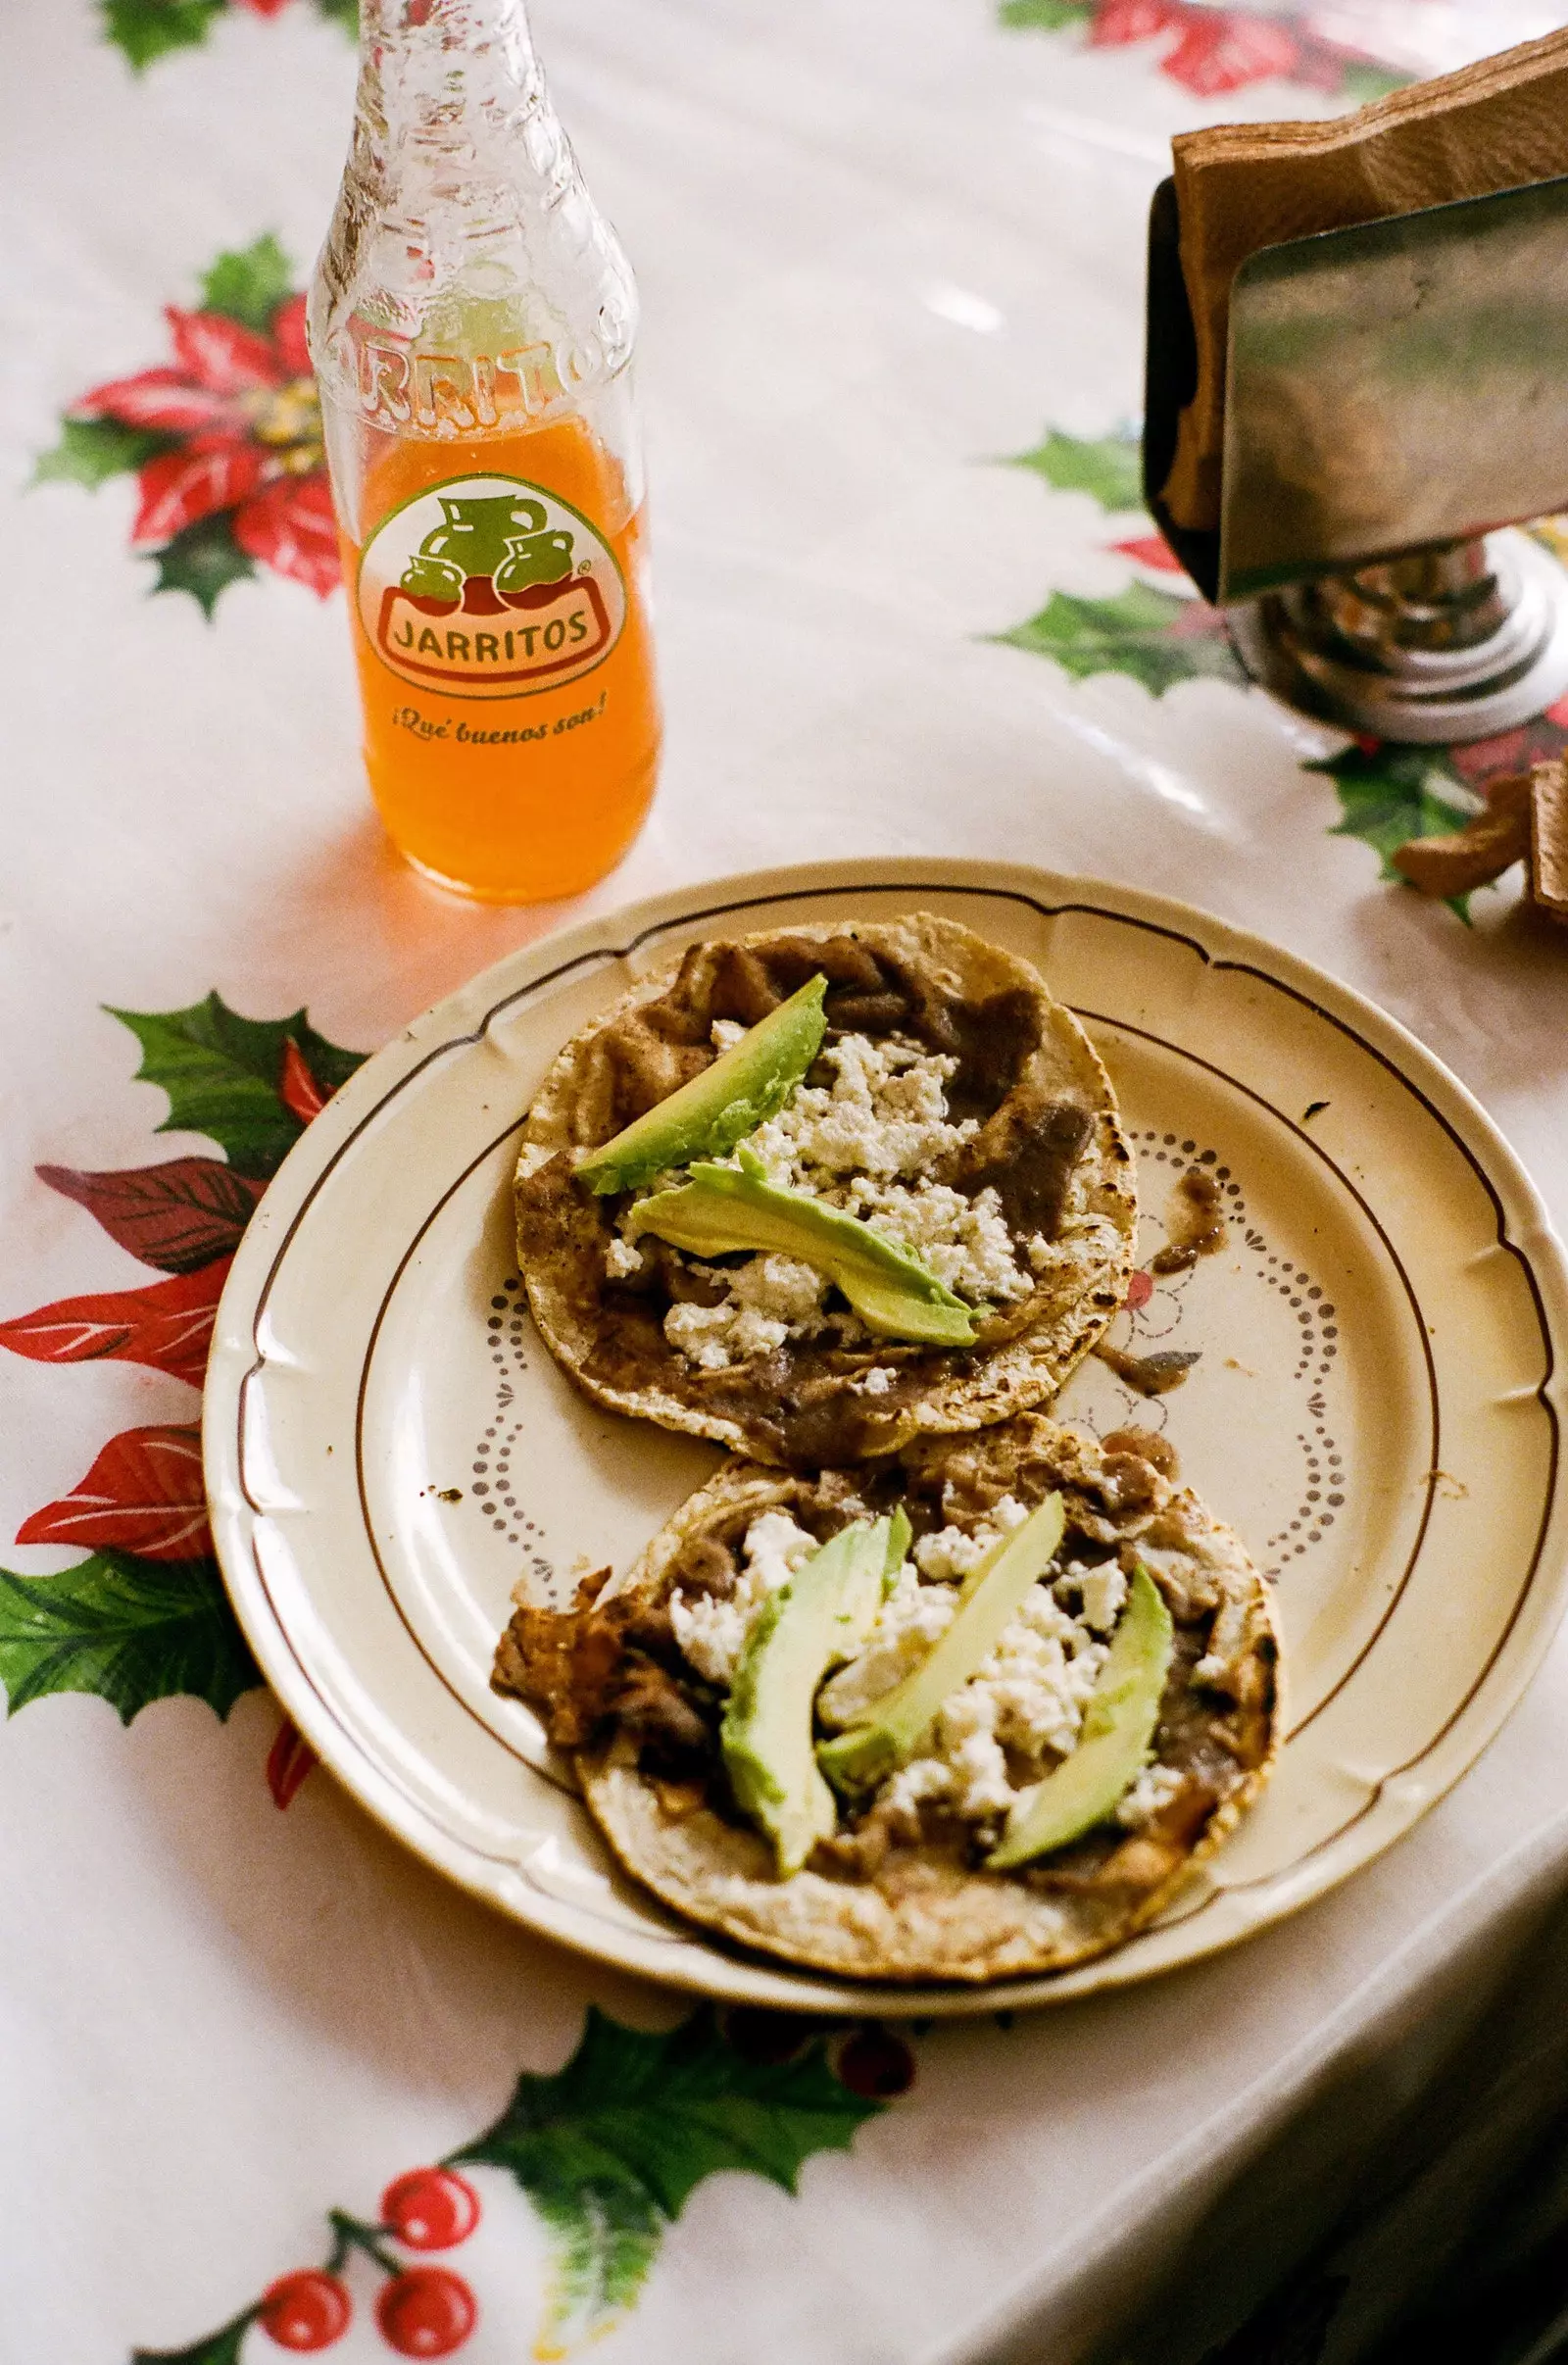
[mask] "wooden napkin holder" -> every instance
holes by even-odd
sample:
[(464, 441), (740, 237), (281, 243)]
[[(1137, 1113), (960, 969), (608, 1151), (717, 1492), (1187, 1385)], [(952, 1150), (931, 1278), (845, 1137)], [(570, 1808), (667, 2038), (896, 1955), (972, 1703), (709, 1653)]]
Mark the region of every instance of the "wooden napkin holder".
[(1156, 191), (1151, 216), (1144, 472), (1147, 505), (1200, 592), (1227, 611), (1235, 643), (1251, 675), (1304, 714), (1388, 740), (1443, 744), (1489, 736), (1533, 718), (1568, 692), (1568, 574), (1533, 537), (1504, 528), (1568, 508), (1568, 176), (1264, 248), (1243, 265), (1231, 292), (1220, 528), (1199, 533), (1178, 525), (1160, 498), (1175, 452), (1178, 419), (1197, 386), (1197, 344), (1181, 261), (1175, 182)]

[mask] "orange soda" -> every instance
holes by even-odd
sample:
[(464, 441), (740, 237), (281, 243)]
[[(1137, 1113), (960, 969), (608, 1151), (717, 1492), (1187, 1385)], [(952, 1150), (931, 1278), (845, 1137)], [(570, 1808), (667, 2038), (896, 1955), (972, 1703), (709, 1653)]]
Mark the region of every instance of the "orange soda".
[(630, 368), (636, 301), (624, 256), (591, 202), (542, 87), (520, 0), (361, 0), (361, 79), (354, 148), (312, 295), (311, 329), (349, 595), (370, 787), (391, 838), (413, 863), (439, 882), (485, 901), (533, 901), (577, 893), (612, 867), (635, 837), (651, 802), (662, 741), (647, 591), (646, 516)]

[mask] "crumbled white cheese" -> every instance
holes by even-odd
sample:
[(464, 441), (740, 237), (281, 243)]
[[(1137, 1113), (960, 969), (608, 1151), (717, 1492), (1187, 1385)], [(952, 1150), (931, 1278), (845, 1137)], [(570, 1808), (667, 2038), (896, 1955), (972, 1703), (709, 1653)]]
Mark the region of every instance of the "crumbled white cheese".
[(663, 1325), (665, 1338), (700, 1368), (722, 1369), (749, 1356), (770, 1353), (791, 1336), (805, 1336), (821, 1326), (820, 1303), (827, 1286), (826, 1279), (804, 1261), (777, 1255), (764, 1255), (732, 1271), (728, 1294), (715, 1307), (680, 1303), (668, 1308)]
[(722, 1019), (715, 1019), (710, 1028), (710, 1039), (713, 1046), (720, 1054), (732, 1048), (743, 1039), (748, 1029), (738, 1022)]
[(862, 1376), (858, 1385), (866, 1394), (878, 1396), (888, 1393), (894, 1385), (896, 1374), (891, 1367), (878, 1365), (873, 1367)]
[(607, 1248), (605, 1260), (608, 1277), (617, 1280), (626, 1278), (643, 1268), (643, 1252), (633, 1243), (616, 1234), (612, 1236)]
[(863, 1651), (824, 1685), (817, 1699), (822, 1721), (831, 1728), (846, 1726), (895, 1686), (921, 1661), (952, 1621), (957, 1599), (948, 1587), (921, 1586), (913, 1567), (906, 1561), (899, 1570)]
[(677, 1644), (687, 1659), (709, 1681), (726, 1688), (731, 1683), (745, 1639), (747, 1621), (735, 1601), (701, 1594), (690, 1598), (677, 1591), (670, 1599), (670, 1617)]
[(746, 1567), (741, 1579), (742, 1591), (751, 1584), (759, 1601), (781, 1589), (804, 1559), (813, 1554), (819, 1549), (814, 1538), (784, 1511), (770, 1511), (762, 1514), (748, 1530), (743, 1549)]
[(1048, 1583), (1036, 1586), (971, 1684), (989, 1691), (996, 1702), (998, 1738), (1036, 1760), (1050, 1750), (1063, 1756), (1076, 1746), (1085, 1707), (1108, 1650), (1060, 1609)]
[[(770, 1180), (849, 1211), (918, 1255), (945, 1285), (974, 1304), (1016, 1303), (1037, 1285), (1020, 1265), (998, 1194), (989, 1186), (972, 1198), (929, 1179), (929, 1168), (976, 1134), (977, 1119), (948, 1122), (945, 1092), (957, 1061), (911, 1045), (851, 1033), (819, 1054), (832, 1082), (796, 1087), (782, 1110), (752, 1134), (745, 1147), (762, 1160)], [(845, 1345), (862, 1344), (867, 1334), (852, 1315), (821, 1315), (822, 1280), (808, 1299), (803, 1282), (786, 1305), (779, 1284), (758, 1276), (766, 1268), (808, 1269), (788, 1258), (768, 1257), (732, 1269), (726, 1305), (760, 1317), (713, 1320), (721, 1308), (672, 1307), (663, 1327), (667, 1341), (701, 1369), (719, 1369), (832, 1326)], [(714, 1021), (712, 1041), (726, 1048), (732, 1021)]]
[(770, 1353), (788, 1337), (789, 1322), (767, 1316), (755, 1309), (739, 1307), (730, 1298), (713, 1306), (685, 1303), (671, 1306), (664, 1317), (663, 1328), (667, 1341), (700, 1369), (723, 1369), (750, 1356)]
[(1005, 1816), (1013, 1798), (1004, 1751), (998, 1731), (1002, 1707), (993, 1688), (975, 1680), (952, 1696), (944, 1706), (937, 1724), (938, 1751), (953, 1776), (952, 1803), (964, 1819), (985, 1820)]
[(1143, 1829), (1175, 1798), (1184, 1787), (1184, 1776), (1175, 1769), (1159, 1764), (1152, 1764), (1144, 1768), (1115, 1809), (1115, 1820), (1130, 1831)]
[(757, 1256), (734, 1271), (730, 1285), (732, 1297), (741, 1305), (793, 1325), (809, 1325), (818, 1313), (827, 1285), (825, 1277), (807, 1262), (775, 1253)]
[[(1050, 1580), (1035, 1586), (980, 1669), (945, 1700), (920, 1756), (889, 1778), (878, 1798), (897, 1829), (911, 1837), (922, 1799), (940, 1799), (966, 1822), (995, 1823), (1004, 1818), (1018, 1794), (1077, 1746), (1084, 1711), (1109, 1649), (1057, 1600)], [(921, 1581), (914, 1568), (906, 1565), (862, 1652), (831, 1678), (818, 1697), (819, 1713), (828, 1727), (846, 1726), (864, 1713), (922, 1660), (957, 1610), (950, 1581)], [(958, 1530), (942, 1530), (940, 1557), (950, 1566)], [(1028, 1514), (1007, 1497), (1008, 1526)], [(984, 1550), (988, 1531), (982, 1529), (963, 1541)]]
[(1013, 1242), (995, 1188), (988, 1186), (971, 1199), (945, 1185), (925, 1180), (910, 1188), (899, 1182), (882, 1184), (865, 1175), (853, 1178), (844, 1197), (849, 1210), (886, 1236), (914, 1251), (945, 1285), (972, 1302), (1014, 1300), (1028, 1295), (1035, 1283), (1015, 1262)]
[(880, 1800), (896, 1835), (913, 1841), (919, 1838), (919, 1807), (928, 1798), (943, 1798), (952, 1790), (952, 1770), (940, 1758), (915, 1758), (895, 1774), (883, 1788)]
[(913, 1557), (921, 1575), (935, 1582), (956, 1582), (967, 1576), (980, 1559), (1005, 1535), (1012, 1532), (1030, 1516), (1028, 1509), (1009, 1495), (1003, 1497), (992, 1509), (989, 1521), (969, 1531), (951, 1525), (920, 1539), (913, 1548)]
[(964, 1578), (998, 1540), (997, 1532), (981, 1526), (971, 1533), (951, 1525), (919, 1539), (913, 1548), (913, 1559), (922, 1576), (935, 1583), (955, 1583)]
[[(1102, 1674), (1126, 1582), (1116, 1562), (1086, 1568), (1080, 1562), (1035, 1585), (978, 1671), (945, 1699), (918, 1756), (884, 1782), (878, 1799), (896, 1833), (916, 1837), (921, 1803), (940, 1800), (957, 1817), (976, 1826), (1000, 1826), (1021, 1793), (1077, 1746), (1085, 1708)], [(1030, 1513), (1008, 1495), (994, 1506), (989, 1521), (967, 1532), (953, 1525), (923, 1540), (897, 1573), (863, 1648), (821, 1686), (817, 1713), (830, 1731), (858, 1721), (926, 1658), (958, 1610), (955, 1579)], [(669, 1602), (676, 1641), (697, 1671), (721, 1688), (729, 1686), (757, 1611), (818, 1547), (787, 1513), (772, 1510), (754, 1521), (744, 1541), (742, 1571), (728, 1599), (675, 1594)], [(1117, 1811), (1126, 1828), (1142, 1828), (1181, 1788), (1181, 1777), (1157, 1766), (1146, 1769)]]
[(748, 1530), (743, 1549), (744, 1565), (733, 1592), (725, 1599), (704, 1594), (689, 1597), (677, 1590), (669, 1600), (671, 1622), (679, 1649), (699, 1673), (717, 1686), (729, 1687), (754, 1617), (764, 1601), (788, 1583), (796, 1568), (818, 1549), (815, 1540), (785, 1512), (772, 1511), (762, 1514)]
[(1081, 1593), (1083, 1621), (1097, 1633), (1107, 1634), (1113, 1627), (1127, 1597), (1128, 1581), (1117, 1561), (1112, 1559), (1089, 1569), (1069, 1568), (1068, 1579), (1076, 1579)]
[(919, 1174), (940, 1157), (961, 1145), (979, 1129), (975, 1119), (948, 1124), (944, 1087), (956, 1071), (957, 1060), (895, 1042), (850, 1033), (820, 1053), (821, 1062), (833, 1072), (831, 1086), (798, 1086), (783, 1109), (754, 1134), (751, 1145), (776, 1179), (804, 1187), (798, 1169), (818, 1167), (830, 1176), (854, 1172), (884, 1178)]
[(555, 1155), (547, 1146), (536, 1143), (531, 1143), (524, 1146), (519, 1156), (517, 1171), (520, 1179), (528, 1179)]

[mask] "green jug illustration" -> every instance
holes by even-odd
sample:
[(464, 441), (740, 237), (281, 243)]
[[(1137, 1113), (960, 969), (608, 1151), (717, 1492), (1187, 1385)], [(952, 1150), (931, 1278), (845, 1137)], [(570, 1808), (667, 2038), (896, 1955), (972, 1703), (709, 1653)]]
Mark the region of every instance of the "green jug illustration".
[[(571, 571), (574, 536), (568, 531), (560, 530), (548, 532), (535, 530), (524, 536), (509, 537), (508, 556), (494, 577), (494, 589), (505, 599), (537, 585), (555, 583)], [(544, 525), (545, 512), (538, 511), (538, 526)]]
[(516, 591), (539, 582), (556, 580), (571, 567), (572, 535), (546, 532), (547, 512), (543, 504), (514, 493), (475, 495), (437, 495), (444, 520), (426, 535), (404, 570), (400, 587), (415, 597), (464, 602), (465, 607), (490, 608), (490, 600), (465, 594), (466, 584)]
[(454, 605), (462, 599), (465, 578), (460, 567), (447, 560), (426, 556), (421, 553), (411, 559), (400, 580), (400, 587), (414, 598), (439, 601)]

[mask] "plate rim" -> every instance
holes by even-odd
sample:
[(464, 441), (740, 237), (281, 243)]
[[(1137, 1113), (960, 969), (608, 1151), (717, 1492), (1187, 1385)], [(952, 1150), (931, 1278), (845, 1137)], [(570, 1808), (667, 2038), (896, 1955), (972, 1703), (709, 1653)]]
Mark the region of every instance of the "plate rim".
[[(285, 1156), (246, 1229), (219, 1306), (203, 1401), (203, 1456), (215, 1550), (230, 1601), (268, 1684), (318, 1756), (369, 1815), (442, 1875), (535, 1934), (635, 1976), (726, 2000), (761, 2000), (784, 2009), (945, 2018), (1071, 1999), (1193, 1965), (1294, 1913), (1377, 1860), (1461, 1779), (1498, 1736), (1543, 1662), (1568, 1602), (1568, 1533), (1562, 1488), (1568, 1259), (1538, 1187), (1494, 1117), (1439, 1056), (1375, 1002), (1296, 953), (1200, 907), (1137, 886), (1039, 865), (942, 856), (871, 856), (777, 866), (692, 882), (553, 928), (490, 964), (428, 1007), (368, 1057)], [(1417, 1755), (1379, 1776), (1357, 1812), (1289, 1868), (1229, 1891), (1290, 1879), (1300, 1894), (1168, 1963), (1125, 1964), (1121, 1949), (1071, 1970), (978, 1986), (902, 1987), (847, 1981), (754, 1957), (697, 1929), (685, 1934), (712, 1970), (648, 1961), (658, 1931), (617, 1944), (611, 1924), (519, 1882), (503, 1897), (471, 1841), (454, 1839), (418, 1801), (402, 1796), (318, 1692), (273, 1605), (253, 1543), (262, 1512), (246, 1491), (241, 1441), (247, 1388), (267, 1360), (257, 1334), (287, 1249), (320, 1190), (374, 1118), (438, 1057), (478, 1044), (511, 1005), (589, 963), (625, 961), (657, 935), (764, 906), (855, 893), (956, 893), (1024, 903), (1047, 920), (1084, 913), (1118, 919), (1197, 953), (1205, 968), (1251, 973), (1344, 1033), (1435, 1119), (1481, 1185), (1493, 1211), (1496, 1241), (1525, 1276), (1546, 1365), (1533, 1395), (1549, 1418), (1551, 1453), (1526, 1583), (1484, 1666)], [(1381, 1808), (1390, 1786), (1436, 1758), (1434, 1777), (1383, 1840), (1336, 1869), (1354, 1827)], [(1497, 1669), (1544, 1576), (1550, 1582), (1534, 1635), (1499, 1681)], [(1455, 1751), (1452, 1738), (1489, 1684), (1494, 1688), (1482, 1732)], [(1548, 1561), (1553, 1526), (1563, 1531)]]

